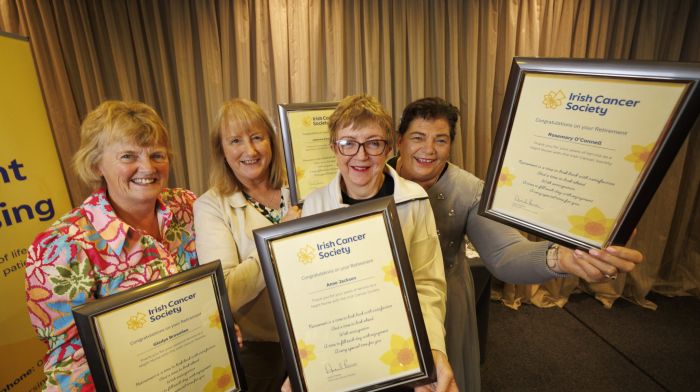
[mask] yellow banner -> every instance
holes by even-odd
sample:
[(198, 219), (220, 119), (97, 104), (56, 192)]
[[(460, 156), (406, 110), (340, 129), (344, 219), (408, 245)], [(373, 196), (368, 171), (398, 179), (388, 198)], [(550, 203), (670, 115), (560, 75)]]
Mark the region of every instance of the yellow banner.
[(0, 63), (0, 166), (0, 296), (3, 300), (0, 321), (0, 391), (29, 391), (39, 389), (43, 378), (43, 357), (47, 349), (37, 338), (30, 324), (25, 302), (24, 273), (27, 247), (37, 234), (70, 209), (71, 205), (52, 135), (28, 40), (0, 32), (0, 51), (3, 59)]

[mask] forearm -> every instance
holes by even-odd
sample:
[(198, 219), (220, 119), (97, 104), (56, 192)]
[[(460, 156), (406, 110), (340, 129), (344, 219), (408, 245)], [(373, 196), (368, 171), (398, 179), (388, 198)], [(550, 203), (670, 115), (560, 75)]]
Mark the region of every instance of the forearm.
[(211, 235), (206, 238), (198, 234), (196, 242), (199, 259), (202, 264), (217, 260), (221, 262), (230, 304), (232, 309), (236, 311), (259, 295), (266, 285), (256, 253), (240, 261), (238, 254), (238, 249), (230, 234), (224, 235)]
[[(47, 376), (46, 391), (58, 391), (80, 389), (86, 384), (92, 384), (88, 381), (89, 370), (74, 320), (70, 311), (71, 307), (84, 304), (94, 286), (86, 283), (91, 282), (91, 271), (82, 249), (78, 249), (78, 253), (73, 260), (67, 260), (61, 257), (69, 254), (64, 248), (55, 246), (52, 242), (54, 238), (50, 237), (46, 244), (30, 247), (27, 260), (26, 277), (27, 303), (30, 321), (38, 336), (48, 346), (44, 361), (44, 372)], [(70, 290), (66, 291), (67, 279), (60, 279), (70, 271), (88, 271), (88, 275), (73, 274), (71, 282), (85, 283), (70, 296)], [(50, 267), (42, 268), (44, 262), (51, 262)], [(67, 243), (66, 248), (71, 248), (71, 244)], [(55, 242), (63, 243), (62, 239)], [(72, 264), (78, 267), (71, 268)]]
[[(212, 201), (201, 198), (195, 204), (195, 216), (196, 246), (199, 260), (201, 264), (219, 260), (222, 266), (231, 307), (235, 311), (259, 295), (265, 286), (264, 281), (257, 254), (254, 246), (238, 246), (225, 215), (225, 207), (215, 205)], [(243, 255), (239, 253), (243, 249), (248, 249), (249, 254)]]
[(444, 272), (444, 265), (432, 214), (426, 214), (426, 221), (418, 224), (413, 242), (409, 243), (410, 248), (409, 255), (411, 261), (413, 275), (430, 343), (432, 348), (446, 353), (444, 337), (445, 333), (444, 325), (446, 310), (446, 284)]
[(258, 296), (265, 287), (264, 277), (259, 263), (256, 258), (251, 257), (225, 272), (225, 278), (228, 296), (231, 307), (233, 311), (237, 311), (242, 307)]
[(506, 282), (519, 284), (540, 283), (559, 276), (546, 266), (546, 253), (550, 243), (546, 241), (536, 242), (530, 241), (524, 237), (516, 230), (494, 221), (480, 216), (476, 214), (470, 215), (467, 230), (467, 235), (478, 251), (482, 260), (491, 273), (497, 278)]

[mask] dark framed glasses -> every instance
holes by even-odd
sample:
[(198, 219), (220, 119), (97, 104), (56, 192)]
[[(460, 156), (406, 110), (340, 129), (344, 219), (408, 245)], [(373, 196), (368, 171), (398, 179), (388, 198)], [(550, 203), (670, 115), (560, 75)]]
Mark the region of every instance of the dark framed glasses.
[(360, 147), (362, 146), (367, 154), (373, 156), (381, 155), (385, 150), (388, 143), (386, 140), (378, 139), (367, 140), (367, 141), (361, 143), (353, 140), (340, 139), (335, 142), (336, 147), (341, 155), (350, 156), (356, 155), (359, 151)]

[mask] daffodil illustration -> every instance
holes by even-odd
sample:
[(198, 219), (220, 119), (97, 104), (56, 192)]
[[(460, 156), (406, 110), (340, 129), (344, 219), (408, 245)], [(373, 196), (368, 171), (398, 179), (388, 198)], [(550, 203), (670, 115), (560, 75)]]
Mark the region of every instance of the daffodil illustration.
[(640, 172), (649, 158), (654, 147), (654, 142), (645, 146), (639, 145), (633, 145), (631, 148), (631, 153), (624, 158), (624, 159), (633, 163), (636, 171)]
[(597, 207), (593, 207), (583, 216), (572, 215), (568, 217), (569, 223), (573, 226), (569, 229), (571, 233), (595, 240), (604, 241), (611, 229), (613, 224), (613, 219), (608, 219)]
[(512, 182), (516, 177), (512, 174), (510, 172), (508, 168), (509, 167), (503, 167), (500, 174), (498, 178), (498, 185), (501, 186), (512, 186)]
[(395, 266), (391, 261), (390, 263), (382, 267), (382, 269), (384, 272), (384, 281), (394, 283), (397, 287), (399, 284), (396, 268), (395, 270)]
[(544, 96), (543, 103), (547, 109), (554, 109), (558, 107), (563, 104), (563, 102), (566, 97), (562, 91), (558, 90), (559, 91), (551, 91)]
[(297, 343), (298, 352), (302, 363), (302, 367), (305, 368), (311, 361), (316, 359), (315, 351), (315, 345), (307, 344), (302, 340), (299, 340)]
[(304, 177), (305, 171), (303, 168), (296, 166), (295, 167), (295, 173), (296, 171), (297, 180), (301, 180)]
[(233, 375), (230, 367), (214, 367), (212, 371), (212, 379), (208, 382), (204, 388), (204, 392), (212, 392), (227, 391), (235, 386)]
[(297, 254), (299, 263), (308, 264), (312, 262), (315, 258), (314, 249), (311, 245), (306, 245), (306, 247), (300, 249)]
[(132, 330), (136, 330), (141, 328), (145, 325), (146, 321), (146, 317), (144, 313), (139, 312), (135, 315), (131, 316), (127, 322), (127, 327)]
[(302, 122), (305, 127), (311, 127), (312, 125), (312, 120), (310, 116), (307, 116), (303, 118)]
[(210, 322), (209, 327), (212, 328), (222, 329), (222, 323), (221, 321), (219, 312), (217, 311), (209, 316), (208, 318)]
[(417, 355), (414, 346), (412, 338), (405, 339), (398, 335), (393, 334), (391, 338), (390, 349), (383, 354), (380, 358), (382, 362), (389, 366), (389, 370), (390, 374), (394, 374), (418, 368)]

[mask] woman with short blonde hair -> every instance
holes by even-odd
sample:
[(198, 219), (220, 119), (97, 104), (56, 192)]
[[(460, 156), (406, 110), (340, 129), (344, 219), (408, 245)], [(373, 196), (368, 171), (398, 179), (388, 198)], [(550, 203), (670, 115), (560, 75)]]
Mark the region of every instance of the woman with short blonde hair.
[(87, 115), (81, 126), (81, 145), (74, 158), (74, 168), (83, 181), (96, 189), (79, 207), (69, 212), (36, 237), (28, 252), (25, 271), (27, 304), (31, 323), (48, 348), (44, 361), (44, 372), (47, 376), (45, 391), (94, 390), (94, 384), (70, 309), (92, 300), (114, 294), (197, 266), (192, 211), (195, 195), (186, 189), (166, 189), (171, 155), (168, 135), (161, 119), (151, 107), (140, 102), (106, 101)]
[(388, 142), (390, 146), (393, 145), (394, 131), (392, 118), (375, 97), (362, 94), (347, 97), (341, 101), (336, 109), (331, 115), (329, 119), (329, 128), (331, 136), (331, 144), (337, 140), (337, 134), (339, 130), (350, 126), (355, 129), (363, 127), (368, 124), (375, 124), (385, 132), (385, 138)]
[(406, 246), (427, 333), (436, 367), (438, 382), (429, 388), (451, 392), (457, 390), (446, 354), (444, 331), (446, 288), (442, 257), (435, 223), (427, 193), (418, 185), (399, 177), (395, 170), (386, 165), (393, 143), (393, 123), (389, 115), (376, 98), (365, 95), (357, 95), (344, 98), (330, 117), (331, 141), (330, 147), (334, 152), (339, 170), (337, 175), (327, 186), (317, 189), (306, 197), (303, 208), (303, 215), (307, 216), (391, 195), (395, 202), (404, 240)]
[(103, 180), (96, 169), (106, 146), (119, 141), (128, 141), (139, 146), (159, 145), (165, 147), (169, 158), (173, 158), (168, 134), (162, 121), (153, 108), (140, 102), (128, 101), (106, 101), (97, 108), (88, 114), (81, 125), (81, 144), (79, 149), (73, 157), (73, 166), (80, 179), (94, 189), (104, 185)]

